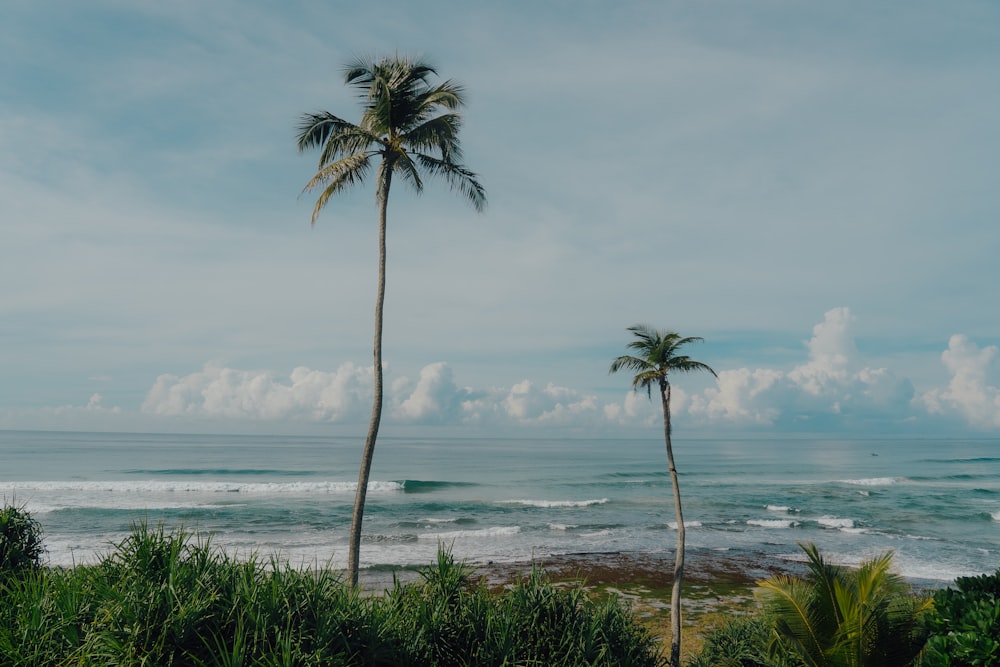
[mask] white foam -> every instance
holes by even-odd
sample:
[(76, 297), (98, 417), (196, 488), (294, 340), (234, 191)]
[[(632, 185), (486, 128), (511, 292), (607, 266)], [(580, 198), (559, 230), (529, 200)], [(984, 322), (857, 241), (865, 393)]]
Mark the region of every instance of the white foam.
[(576, 525), (568, 524), (548, 523), (548, 529), (556, 531), (567, 531), (577, 527)]
[(992, 520), (1000, 522), (1000, 510), (996, 511), (991, 513)]
[(421, 523), (433, 524), (444, 523), (454, 523), (458, 521), (458, 518), (437, 518), (430, 517), (426, 518), (423, 518), (418, 521)]
[[(271, 482), (263, 483), (219, 482), (176, 480), (165, 481), (140, 480), (136, 481), (44, 481), (0, 482), (0, 489), (9, 489), (13, 492), (26, 492), (43, 493), (66, 492), (129, 494), (162, 493), (243, 493), (253, 495), (277, 495), (323, 493), (327, 494), (352, 493), (357, 489), (357, 482)], [(368, 484), (368, 492), (397, 492), (403, 490), (403, 483), (391, 481), (373, 481)]]
[(906, 480), (905, 478), (893, 477), (877, 477), (875, 478), (867, 478), (857, 479), (839, 480), (841, 483), (853, 485), (868, 486), (886, 486), (895, 484)]
[[(684, 521), (685, 528), (697, 527), (701, 527), (703, 524), (699, 521)], [(668, 522), (668, 526), (672, 529), (677, 530), (677, 522)]]
[(503, 501), (506, 504), (515, 504), (534, 507), (551, 508), (584, 507), (592, 505), (603, 504), (609, 502), (608, 498), (596, 499), (576, 501), (531, 500), (523, 499)]
[(767, 528), (785, 529), (799, 525), (797, 521), (789, 520), (767, 519), (752, 519), (745, 522), (750, 525)]
[(797, 513), (801, 510), (789, 506), (777, 505), (769, 505), (764, 506), (767, 511), (778, 512), (793, 513)]
[(842, 518), (827, 515), (816, 519), (817, 523), (824, 526), (832, 528), (847, 529), (854, 528), (854, 520)]
[(604, 537), (612, 534), (611, 530), (607, 529), (600, 530), (581, 534), (581, 537), (587, 538), (598, 537)]
[(508, 526), (506, 527), (493, 527), (482, 529), (450, 531), (434, 533), (424, 533), (418, 535), (418, 539), (449, 540), (459, 538), (500, 537), (514, 535), (520, 532), (520, 527), (516, 526)]

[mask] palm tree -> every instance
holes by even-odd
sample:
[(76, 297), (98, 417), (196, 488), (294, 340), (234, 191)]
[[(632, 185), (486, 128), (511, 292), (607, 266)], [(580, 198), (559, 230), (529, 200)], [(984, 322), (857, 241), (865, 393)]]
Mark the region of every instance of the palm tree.
[(375, 60), (359, 59), (344, 68), (345, 84), (358, 89), (364, 112), (356, 125), (324, 111), (302, 115), (297, 138), (299, 152), (314, 148), (321, 148), (318, 171), (306, 185), (304, 191), (320, 190), (312, 215), (313, 225), (330, 198), (365, 180), (373, 164), (377, 161), (376, 189), (379, 229), (379, 261), (374, 333), (374, 395), (372, 412), (360, 469), (349, 540), (348, 577), (352, 586), (357, 586), (361, 531), (367, 487), (381, 416), (383, 394), (382, 337), (386, 255), (386, 210), (393, 176), (397, 174), (418, 193), (422, 192), (424, 176), (441, 176), (480, 212), (486, 205), (486, 194), (475, 174), (459, 163), (462, 154), (458, 135), (462, 120), (457, 110), (464, 106), (462, 86), (450, 80), (433, 85), (430, 80), (438, 72), (425, 62), (396, 55)]
[(903, 579), (890, 572), (892, 552), (865, 561), (856, 571), (827, 563), (814, 545), (801, 545), (807, 556), (808, 574), (803, 578), (777, 576), (759, 583), (757, 594), (773, 620), (772, 653), (785, 652), (797, 657), (808, 667), (907, 667), (915, 663), (927, 639), (927, 629), (919, 617), (931, 608), (933, 598), (916, 598)]
[(668, 374), (706, 371), (716, 376), (715, 371), (705, 364), (679, 354), (680, 349), (692, 342), (701, 341), (701, 337), (681, 337), (677, 332), (666, 330), (657, 330), (647, 325), (635, 325), (627, 329), (636, 337), (626, 346), (637, 354), (616, 357), (610, 367), (610, 374), (625, 369), (637, 372), (632, 381), (633, 391), (644, 387), (651, 399), (652, 385), (657, 384), (660, 392), (664, 424), (664, 433), (669, 470), (672, 485), (678, 537), (671, 597), (671, 645), (670, 664), (676, 667), (680, 666), (680, 598), (684, 564), (685, 532), (677, 472), (674, 461), (671, 438), (671, 414), (670, 410), (671, 390)]

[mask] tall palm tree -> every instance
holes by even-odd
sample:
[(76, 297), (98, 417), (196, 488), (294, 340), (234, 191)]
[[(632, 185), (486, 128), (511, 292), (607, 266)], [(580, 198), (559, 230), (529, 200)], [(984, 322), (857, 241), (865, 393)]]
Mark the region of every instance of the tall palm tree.
[(931, 608), (933, 597), (916, 598), (903, 579), (890, 572), (892, 556), (889, 552), (866, 561), (855, 571), (827, 563), (814, 545), (801, 545), (807, 556), (808, 574), (803, 578), (777, 576), (759, 583), (757, 595), (774, 620), (772, 653), (785, 652), (794, 655), (808, 667), (908, 667), (916, 662), (927, 638), (927, 629), (920, 616)]
[(438, 72), (426, 62), (396, 55), (379, 59), (359, 59), (343, 68), (345, 84), (357, 89), (362, 100), (363, 112), (359, 123), (351, 123), (325, 111), (302, 115), (298, 130), (297, 143), (300, 152), (314, 148), (321, 148), (317, 172), (305, 186), (304, 191), (320, 190), (312, 215), (313, 225), (330, 198), (365, 180), (373, 164), (378, 163), (375, 176), (379, 231), (379, 257), (373, 352), (374, 382), (373, 406), (360, 469), (349, 540), (348, 577), (353, 587), (357, 585), (362, 522), (367, 488), (381, 416), (383, 393), (382, 338), (386, 256), (386, 210), (393, 176), (397, 175), (418, 193), (422, 192), (424, 176), (441, 176), (480, 212), (486, 205), (486, 194), (475, 174), (459, 163), (462, 156), (458, 133), (461, 126), (459, 110), (464, 104), (462, 86), (450, 80), (435, 84), (430, 81)]
[(671, 646), (670, 663), (675, 667), (680, 666), (680, 599), (684, 565), (685, 531), (677, 473), (674, 461), (671, 437), (671, 413), (670, 409), (671, 389), (668, 374), (706, 371), (716, 376), (715, 371), (707, 365), (680, 354), (680, 349), (691, 342), (702, 341), (701, 337), (681, 337), (677, 332), (666, 330), (657, 330), (647, 325), (641, 324), (627, 328), (636, 338), (626, 346), (636, 354), (618, 356), (610, 365), (610, 374), (625, 369), (637, 372), (632, 379), (633, 391), (644, 387), (650, 397), (654, 383), (659, 388), (661, 398), (667, 458), (672, 486), (677, 528), (677, 545), (671, 597)]

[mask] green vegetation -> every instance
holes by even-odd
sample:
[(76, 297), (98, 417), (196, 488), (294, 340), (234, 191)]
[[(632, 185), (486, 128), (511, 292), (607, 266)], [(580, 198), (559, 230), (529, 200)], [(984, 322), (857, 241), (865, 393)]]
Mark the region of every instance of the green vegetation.
[(464, 104), (462, 87), (450, 80), (437, 85), (430, 85), (430, 79), (437, 71), (427, 63), (398, 56), (373, 61), (360, 59), (345, 68), (345, 83), (357, 89), (363, 102), (364, 111), (358, 124), (351, 123), (324, 111), (302, 115), (297, 142), (300, 151), (321, 148), (318, 171), (305, 187), (306, 191), (321, 190), (312, 214), (313, 223), (331, 198), (366, 178), (374, 161), (378, 161), (376, 191), (376, 201), (379, 212), (379, 258), (373, 358), (374, 378), (373, 408), (361, 464), (349, 543), (348, 575), (351, 585), (357, 585), (361, 531), (367, 487), (381, 416), (383, 391), (382, 337), (386, 257), (386, 212), (392, 177), (397, 174), (419, 193), (423, 188), (423, 176), (442, 176), (480, 211), (486, 204), (486, 194), (475, 174), (459, 163), (462, 154), (458, 135), (462, 118), (457, 112)]
[(70, 568), (12, 567), (0, 571), (0, 665), (184, 665), (207, 666), (263, 665), (533, 665), (658, 666), (664, 664), (655, 637), (618, 600), (592, 600), (582, 589), (557, 587), (537, 570), (500, 593), (490, 592), (483, 583), (469, 582), (468, 570), (442, 550), (435, 565), (422, 571), (419, 582), (395, 585), (381, 596), (363, 596), (327, 569), (297, 570), (275, 560), (234, 560), (195, 535), (181, 531), (169, 533), (140, 524), (95, 565)]
[(994, 574), (956, 579), (956, 587), (937, 591), (934, 597), (934, 612), (930, 615), (929, 626), (932, 636), (928, 643), (924, 664), (933, 667), (987, 667), (1000, 666), (1000, 568)]
[(700, 653), (688, 662), (688, 667), (777, 667), (780, 663), (778, 657), (768, 650), (772, 628), (761, 615), (738, 617), (706, 636)]
[(41, 559), (44, 552), (41, 527), (24, 508), (5, 504), (0, 510), (0, 572), (14, 572), (38, 568), (41, 564)]
[(830, 564), (824, 560), (815, 545), (804, 545), (809, 573), (803, 578), (784, 576), (773, 577), (759, 584), (758, 594), (772, 622), (772, 648), (781, 653), (797, 656), (805, 665), (819, 667), (872, 667), (881, 666), (908, 667), (915, 663), (928, 637), (923, 616), (931, 608), (931, 599), (916, 597), (902, 578), (890, 571), (892, 552), (864, 561), (857, 570)]
[(685, 531), (677, 473), (673, 455), (671, 435), (671, 387), (668, 373), (685, 373), (705, 370), (715, 376), (715, 371), (705, 364), (679, 354), (680, 349), (689, 343), (702, 340), (698, 337), (683, 338), (677, 332), (656, 330), (647, 325), (635, 325), (627, 329), (636, 337), (626, 346), (638, 355), (623, 355), (616, 358), (610, 366), (610, 374), (625, 369), (636, 371), (632, 383), (633, 389), (645, 388), (651, 399), (652, 385), (657, 384), (660, 392), (664, 424), (664, 433), (669, 472), (671, 479), (677, 528), (677, 546), (671, 598), (671, 639), (670, 664), (674, 667), (680, 667), (681, 637), (681, 618), (680, 599), (683, 575), (685, 544)]

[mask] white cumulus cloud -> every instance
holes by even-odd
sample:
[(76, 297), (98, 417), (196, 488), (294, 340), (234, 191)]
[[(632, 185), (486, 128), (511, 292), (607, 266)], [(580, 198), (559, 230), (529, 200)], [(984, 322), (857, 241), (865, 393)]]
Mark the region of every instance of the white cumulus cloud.
[(295, 368), (286, 380), (277, 380), (271, 373), (239, 370), (208, 364), (200, 371), (181, 377), (170, 375), (159, 375), (141, 407), (145, 414), (162, 416), (186, 416), (216, 418), (275, 420), (301, 418), (317, 421), (343, 421), (362, 415), (368, 410), (372, 383), (370, 367), (366, 368), (347, 363), (331, 373), (301, 367)]
[(942, 360), (952, 377), (947, 387), (930, 390), (920, 398), (929, 413), (944, 415), (960, 415), (972, 425), (978, 428), (1000, 428), (1000, 389), (987, 383), (987, 375), (997, 358), (998, 350), (997, 346), (989, 346), (981, 349), (964, 335), (954, 335), (950, 338), (948, 349), (942, 353)]
[[(1000, 354), (997, 346), (979, 347), (962, 334), (953, 336), (941, 358), (952, 377), (947, 386), (925, 390), (917, 398), (912, 382), (887, 368), (866, 365), (856, 346), (853, 331), (855, 319), (848, 308), (834, 308), (825, 313), (804, 345), (804, 360), (788, 369), (757, 367), (719, 369), (715, 384), (695, 394), (673, 386), (672, 408), (678, 424), (694, 427), (848, 430), (876, 429), (921, 420), (950, 419), (980, 429), (1000, 429), (1000, 389), (990, 384), (990, 374)], [(528, 378), (506, 387), (479, 388), (459, 385), (448, 362), (435, 362), (422, 367), (415, 381), (403, 376), (388, 382), (384, 405), (384, 423), (403, 425), (454, 425), (488, 429), (565, 427), (584, 431), (629, 428), (653, 429), (662, 425), (659, 398), (640, 391), (620, 394), (618, 399), (598, 396), (552, 382), (542, 384)], [(295, 420), (301, 423), (365, 424), (371, 411), (372, 367), (345, 363), (333, 372), (297, 367), (286, 377), (210, 364), (186, 376), (160, 375), (149, 390), (141, 410), (147, 416), (270, 421)], [(85, 407), (57, 409), (66, 412), (110, 415), (119, 409), (103, 407), (100, 395), (95, 394)]]
[(720, 371), (716, 387), (708, 389), (691, 400), (690, 413), (708, 421), (759, 426), (782, 424), (826, 424), (843, 419), (900, 421), (910, 416), (910, 404), (914, 391), (910, 380), (896, 377), (889, 369), (865, 367), (861, 364), (851, 328), (855, 319), (847, 307), (839, 307), (826, 311), (823, 321), (813, 327), (813, 337), (806, 343), (808, 359), (788, 372), (765, 368), (744, 368)]
[[(451, 423), (462, 419), (463, 405), (471, 394), (470, 390), (458, 387), (453, 378), (453, 371), (445, 362), (436, 362), (421, 368), (419, 380), (409, 396), (401, 400), (395, 414), (400, 420), (436, 424)], [(393, 395), (398, 396), (404, 395), (408, 388), (409, 382), (405, 378), (393, 383)]]

